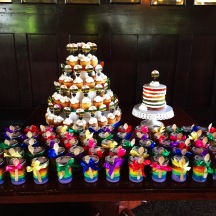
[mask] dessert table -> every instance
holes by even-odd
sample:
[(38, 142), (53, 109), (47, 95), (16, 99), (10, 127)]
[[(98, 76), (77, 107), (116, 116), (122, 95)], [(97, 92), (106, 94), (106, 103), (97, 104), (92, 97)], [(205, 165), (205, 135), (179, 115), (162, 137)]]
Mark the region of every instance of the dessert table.
[[(110, 215), (110, 208), (113, 212), (112, 215), (119, 215), (118, 206), (120, 201), (153, 200), (183, 200), (212, 199), (216, 199), (216, 181), (209, 175), (206, 183), (198, 183), (192, 180), (190, 172), (186, 182), (181, 183), (175, 182), (171, 179), (170, 171), (167, 175), (167, 180), (163, 183), (156, 183), (151, 179), (150, 170), (145, 170), (146, 178), (140, 183), (134, 183), (129, 180), (128, 175), (128, 168), (125, 164), (121, 170), (121, 175), (119, 183), (111, 183), (107, 181), (106, 182), (105, 171), (100, 169), (98, 181), (94, 183), (87, 183), (84, 181), (82, 172), (76, 171), (73, 172), (73, 179), (71, 183), (65, 184), (59, 184), (56, 173), (50, 171), (48, 184), (38, 185), (34, 183), (31, 173), (27, 173), (27, 182), (22, 185), (12, 185), (8, 180), (0, 186), (0, 203), (53, 203), (76, 202), (90, 202), (94, 206), (104, 211), (103, 215)], [(178, 126), (189, 126), (197, 123), (181, 109), (177, 107), (174, 107), (174, 117), (163, 121), (164, 125), (171, 125), (175, 123)], [(134, 106), (120, 106), (122, 113), (121, 124), (127, 123), (135, 127), (140, 124), (141, 119), (134, 117), (131, 113)], [(45, 118), (46, 106), (39, 106), (31, 115), (29, 119), (26, 121), (25, 126), (34, 124), (35, 125), (45, 124)]]

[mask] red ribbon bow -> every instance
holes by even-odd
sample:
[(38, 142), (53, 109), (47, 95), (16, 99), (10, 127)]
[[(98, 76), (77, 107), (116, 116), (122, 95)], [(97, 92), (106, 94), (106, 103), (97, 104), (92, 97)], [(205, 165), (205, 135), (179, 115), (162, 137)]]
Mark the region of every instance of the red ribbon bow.
[(145, 178), (144, 168), (145, 166), (150, 164), (151, 163), (150, 160), (145, 160), (144, 162), (140, 163), (139, 163), (135, 160), (133, 160), (132, 164), (129, 164), (129, 167), (133, 169), (133, 171), (141, 170), (143, 178), (144, 176)]

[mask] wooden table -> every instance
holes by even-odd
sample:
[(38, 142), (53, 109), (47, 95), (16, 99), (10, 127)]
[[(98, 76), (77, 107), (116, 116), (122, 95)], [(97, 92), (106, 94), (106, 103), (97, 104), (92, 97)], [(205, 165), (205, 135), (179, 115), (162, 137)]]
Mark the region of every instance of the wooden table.
[[(50, 181), (43, 185), (38, 185), (33, 182), (32, 174), (28, 173), (27, 180), (25, 184), (18, 186), (12, 185), (9, 180), (0, 186), (0, 203), (52, 203), (75, 202), (90, 202), (99, 208), (107, 209), (106, 210), (103, 215), (110, 215), (110, 207), (113, 211), (112, 215), (118, 215), (118, 204), (120, 201), (145, 200), (163, 200), (212, 199), (216, 199), (216, 181), (212, 180), (210, 175), (206, 183), (197, 183), (191, 179), (191, 174), (189, 174), (187, 181), (183, 183), (178, 183), (173, 181), (168, 172), (167, 180), (163, 183), (156, 183), (152, 181), (150, 173), (146, 172), (146, 178), (140, 183), (132, 183), (128, 178), (128, 169), (125, 165), (125, 168), (121, 170), (121, 179), (119, 183), (110, 183), (106, 181), (104, 170), (99, 171), (99, 180), (95, 183), (90, 184), (85, 182), (83, 178), (82, 172), (73, 172), (73, 181), (70, 183), (65, 185), (58, 183), (57, 177), (55, 173), (50, 173)], [(175, 116), (171, 119), (162, 122), (166, 125), (170, 125), (174, 123), (178, 126), (191, 125), (195, 123), (184, 111), (178, 108), (174, 108), (174, 112)], [(122, 124), (127, 123), (135, 126), (139, 125), (142, 120), (135, 117), (131, 114), (133, 106), (123, 106), (121, 108), (123, 113), (121, 122)], [(46, 111), (46, 106), (41, 106), (33, 113), (26, 123), (27, 126), (32, 124), (36, 125), (45, 124), (45, 120), (44, 116)]]

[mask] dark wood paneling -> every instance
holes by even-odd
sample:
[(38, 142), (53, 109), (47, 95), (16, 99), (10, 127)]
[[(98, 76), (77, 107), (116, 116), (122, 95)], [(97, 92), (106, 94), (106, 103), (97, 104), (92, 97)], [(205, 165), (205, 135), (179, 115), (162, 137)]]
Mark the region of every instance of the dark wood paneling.
[(137, 68), (136, 87), (136, 104), (141, 103), (142, 101), (142, 97), (143, 85), (149, 82), (151, 78), (152, 64), (151, 64), (152, 44), (152, 35), (139, 35), (138, 40), (138, 49), (137, 64)]
[(193, 36), (191, 35), (180, 35), (179, 37), (178, 48), (177, 57), (176, 70), (174, 84), (175, 82), (174, 91), (174, 97), (173, 101), (174, 105), (181, 106), (183, 107), (186, 106), (187, 98), (187, 93), (190, 88), (190, 86), (188, 86), (189, 74), (190, 66), (191, 54), (192, 50)]
[(27, 42), (26, 38), (26, 34), (15, 34), (15, 39), (16, 53), (17, 65), (17, 69), (19, 76), (20, 91), (21, 97), (21, 103), (22, 107), (32, 107), (32, 94), (31, 83), (29, 67), (28, 54)]
[(204, 107), (208, 107), (211, 105), (212, 93), (215, 69), (215, 47), (216, 37), (213, 35), (195, 35), (194, 37), (193, 44), (191, 60), (189, 81), (190, 91), (188, 91), (187, 103), (187, 107), (188, 106), (198, 107), (196, 106)]
[(112, 35), (112, 52), (111, 56), (112, 60), (112, 66), (111, 68), (112, 74), (110, 78), (112, 82), (111, 87), (113, 89), (114, 93), (116, 93), (120, 101), (120, 103), (125, 104), (134, 104), (135, 102), (136, 79), (136, 71), (137, 49), (137, 36), (135, 35)]
[(154, 37), (153, 35), (152, 48), (152, 60), (151, 62), (152, 66), (152, 70), (158, 70), (160, 73), (159, 80), (161, 84), (165, 84), (167, 87), (167, 91), (166, 100), (168, 105), (172, 105), (173, 103), (173, 99), (174, 95), (173, 94), (175, 82), (174, 84), (173, 80), (175, 79), (176, 61), (177, 57), (178, 39), (178, 35), (155, 35)]
[(58, 71), (57, 58), (56, 35), (28, 35), (29, 51), (29, 55), (31, 71), (31, 77), (33, 97), (33, 105), (35, 106), (39, 104), (47, 103), (47, 98), (54, 93), (55, 89), (54, 88), (54, 83), (58, 78)]
[(0, 89), (1, 107), (19, 107), (21, 104), (20, 91), (19, 80), (19, 76), (17, 73), (16, 48), (15, 50), (14, 43), (14, 35), (12, 34), (0, 34), (0, 78), (1, 82)]

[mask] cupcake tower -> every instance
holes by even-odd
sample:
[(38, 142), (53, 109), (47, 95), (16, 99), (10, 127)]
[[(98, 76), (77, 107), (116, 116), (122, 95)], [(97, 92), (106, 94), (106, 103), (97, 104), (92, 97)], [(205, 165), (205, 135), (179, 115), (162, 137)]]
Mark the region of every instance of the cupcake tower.
[(117, 97), (110, 88), (110, 80), (103, 72), (103, 62), (100, 62), (96, 56), (97, 46), (95, 43), (90, 42), (86, 43), (82, 42), (83, 43), (71, 43), (67, 44), (66, 48), (69, 54), (65, 62), (61, 64), (62, 73), (58, 80), (54, 81), (55, 91), (48, 99), (48, 107), (45, 115), (46, 121), (49, 125), (55, 126), (66, 125), (71, 127), (72, 125), (80, 126), (80, 118), (79, 113), (81, 109), (83, 113), (81, 118), (85, 120), (85, 128), (92, 127), (97, 130), (101, 127), (109, 124), (113, 125), (118, 124), (121, 119), (121, 110), (118, 105), (118, 99)]

